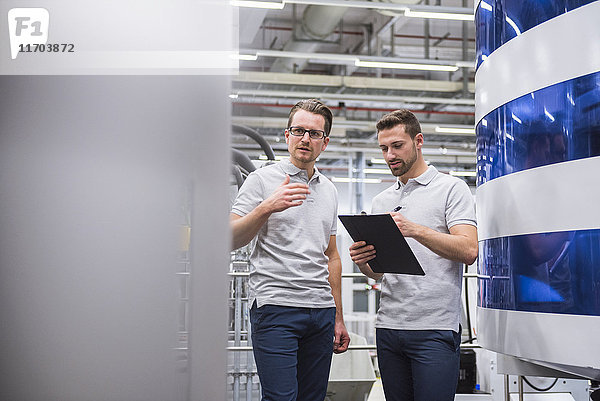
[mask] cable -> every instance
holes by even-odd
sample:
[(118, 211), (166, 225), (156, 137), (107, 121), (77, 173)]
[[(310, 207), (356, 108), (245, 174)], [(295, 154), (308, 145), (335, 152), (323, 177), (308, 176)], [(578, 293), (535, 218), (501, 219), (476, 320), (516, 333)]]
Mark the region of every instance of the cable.
[(248, 172), (251, 172), (255, 170), (255, 167), (253, 163), (249, 157), (244, 153), (236, 149), (233, 148), (231, 149), (232, 153), (232, 158), (233, 162), (243, 169)]
[[(468, 335), (469, 338), (463, 343), (472, 343), (474, 339), (472, 332), (472, 327), (470, 313), (469, 302), (468, 279), (466, 281), (463, 277), (464, 286), (465, 290), (465, 304), (467, 325)], [(464, 264), (464, 272), (467, 273), (468, 271), (468, 265)]]
[(522, 376), (524, 381), (532, 388), (537, 391), (541, 392), (545, 392), (548, 391), (554, 387), (558, 380), (558, 378), (555, 378), (554, 382), (549, 386), (545, 388), (539, 388), (534, 385), (524, 376)]
[(272, 148), (269, 144), (264, 137), (263, 137), (256, 131), (248, 127), (240, 125), (232, 124), (232, 131), (238, 133), (243, 134), (255, 140), (261, 147), (263, 151), (269, 160), (275, 160), (275, 156)]

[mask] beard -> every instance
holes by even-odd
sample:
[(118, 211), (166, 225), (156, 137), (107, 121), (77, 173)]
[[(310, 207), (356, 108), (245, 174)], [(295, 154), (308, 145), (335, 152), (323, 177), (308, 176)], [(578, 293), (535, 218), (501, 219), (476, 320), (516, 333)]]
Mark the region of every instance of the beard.
[(394, 162), (402, 162), (399, 166), (392, 167), (388, 161), (388, 166), (394, 176), (399, 177), (405, 174), (412, 168), (415, 163), (417, 159), (416, 145), (413, 142), (413, 154), (407, 160), (399, 159), (394, 160)]
[(307, 163), (307, 162), (311, 162), (316, 160), (317, 157), (315, 155), (313, 150), (307, 147), (309, 150), (308, 152), (300, 150), (301, 149), (296, 148), (293, 153), (293, 157), (299, 161)]

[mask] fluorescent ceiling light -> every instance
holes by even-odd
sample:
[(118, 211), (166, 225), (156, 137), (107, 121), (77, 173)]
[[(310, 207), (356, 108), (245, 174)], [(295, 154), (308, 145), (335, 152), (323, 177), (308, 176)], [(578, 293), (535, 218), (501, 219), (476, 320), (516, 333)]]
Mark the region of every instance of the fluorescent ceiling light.
[(461, 176), (472, 177), (476, 177), (476, 172), (474, 171), (449, 171), (449, 174), (453, 176)]
[(371, 163), (376, 164), (387, 164), (385, 160), (384, 159), (376, 158), (372, 158), (370, 159)]
[(357, 0), (347, 1), (349, 0), (284, 0), (285, 3), (292, 4), (304, 4), (309, 5), (309, 4), (325, 6), (338, 6), (350, 8), (363, 8), (381, 10), (403, 11), (407, 8), (405, 5), (385, 2), (373, 2), (370, 0), (365, 1)]
[[(420, 11), (408, 8), (406, 5), (390, 3), (388, 4), (384, 3), (374, 4), (374, 2), (357, 0), (353, 1), (341, 0), (296, 0), (268, 1), (246, 0), (230, 0), (231, 5), (239, 7), (244, 7), (268, 9), (283, 9), (287, 3), (292, 4), (310, 4), (326, 6), (333, 6), (387, 10), (399, 12), (404, 12), (404, 16), (415, 18), (423, 18), (470, 21), (474, 21), (474, 15), (465, 10), (464, 14), (460, 8), (452, 8), (436, 6), (418, 6)], [(439, 9), (445, 9), (448, 11), (443, 11)], [(451, 12), (455, 10), (459, 12)]]
[(419, 18), (442, 19), (453, 20), (470, 21), (474, 21), (474, 14), (447, 13), (441, 12), (419, 11), (414, 11), (407, 8), (403, 14), (407, 17)]
[(383, 181), (380, 179), (360, 178), (339, 177), (333, 177), (330, 179), (334, 182), (347, 183), (351, 182), (370, 183), (380, 183)]
[(294, 4), (312, 4), (326, 6), (336, 6), (358, 8), (365, 8), (379, 10), (387, 10), (398, 13), (402, 13), (408, 11), (413, 14), (407, 16), (419, 18), (430, 18), (473, 21), (474, 17), (472, 13), (472, 9), (465, 7), (447, 7), (439, 6), (398, 4), (390, 1), (367, 1), (355, 0), (351, 1), (345, 0), (284, 0), (285, 3)]
[(442, 127), (438, 126), (435, 128), (435, 132), (438, 133), (458, 134), (475, 135), (475, 129), (473, 128), (464, 128), (446, 127)]
[(453, 72), (462, 67), (470, 68), (474, 68), (475, 64), (471, 61), (453, 60), (437, 61), (425, 59), (409, 59), (390, 57), (374, 57), (364, 56), (361, 61), (359, 57), (349, 54), (302, 52), (273, 50), (263, 49), (240, 49), (239, 51), (248, 55), (260, 57), (293, 58), (306, 59), (314, 62), (318, 60), (329, 64), (333, 61), (337, 64), (353, 64), (360, 67), (389, 68)]
[(230, 0), (230, 4), (234, 6), (241, 7), (257, 8), (270, 9), (283, 9), (285, 5), (285, 2), (263, 1), (239, 0)]
[(256, 61), (258, 57), (256, 54), (252, 55), (253, 54), (232, 54), (230, 57), (233, 59), (251, 61)]
[(363, 173), (370, 174), (391, 174), (391, 171), (388, 169), (367, 168), (366, 168), (362, 170), (365, 172)]
[(458, 70), (458, 66), (427, 64), (401, 63), (397, 62), (381, 62), (371, 61), (355, 60), (355, 66), (360, 67), (382, 68), (405, 69), (415, 70), (438, 71), (442, 71), (453, 72)]
[(352, 59), (334, 59), (336, 60), (320, 58), (316, 57), (317, 58), (312, 58), (308, 59), (308, 62), (312, 64), (334, 65), (354, 65), (357, 59), (356, 58)]
[(238, 94), (231, 94), (230, 93), (229, 98), (233, 99), (237, 99), (239, 97)]

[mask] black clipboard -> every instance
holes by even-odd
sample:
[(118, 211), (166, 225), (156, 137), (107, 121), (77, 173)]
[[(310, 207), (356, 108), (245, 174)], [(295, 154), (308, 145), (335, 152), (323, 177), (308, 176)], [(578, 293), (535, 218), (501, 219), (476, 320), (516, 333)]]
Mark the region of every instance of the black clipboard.
[(355, 242), (364, 241), (370, 245), (374, 245), (376, 252), (376, 257), (368, 262), (369, 265), (374, 272), (381, 273), (394, 273), (416, 275), (426, 275), (411, 249), (390, 214), (378, 214), (370, 215), (362, 214), (360, 215), (338, 215), (339, 218), (352, 238)]

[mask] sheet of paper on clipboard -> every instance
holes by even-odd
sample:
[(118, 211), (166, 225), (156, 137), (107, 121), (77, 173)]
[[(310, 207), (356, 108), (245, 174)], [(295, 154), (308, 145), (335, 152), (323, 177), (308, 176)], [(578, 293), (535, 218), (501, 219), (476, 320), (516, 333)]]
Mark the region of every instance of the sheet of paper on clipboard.
[(417, 275), (426, 275), (411, 249), (390, 214), (378, 214), (370, 215), (362, 214), (360, 215), (338, 215), (339, 218), (350, 235), (355, 242), (364, 241), (368, 244), (374, 246), (376, 251), (376, 258), (368, 262), (369, 265), (374, 272), (381, 273), (391, 273)]

